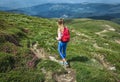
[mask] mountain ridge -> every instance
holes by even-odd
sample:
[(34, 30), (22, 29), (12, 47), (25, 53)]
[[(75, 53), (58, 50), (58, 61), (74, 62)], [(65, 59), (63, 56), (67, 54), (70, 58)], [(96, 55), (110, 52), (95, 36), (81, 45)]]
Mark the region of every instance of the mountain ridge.
[[(10, 12), (21, 13), (33, 16), (35, 16), (49, 18), (61, 18), (59, 17), (68, 18), (81, 18), (100, 16), (98, 17), (103, 16), (108, 14), (110, 15), (114, 18), (116, 18), (116, 14), (115, 16), (114, 13), (118, 14), (120, 13), (119, 8), (120, 10), (120, 4), (115, 5), (111, 4), (95, 3), (79, 4), (75, 4), (61, 3), (63, 4), (59, 3), (46, 3), (48, 4), (43, 4), (31, 7), (25, 8), (23, 8), (12, 10), (7, 11)], [(117, 15), (118, 17), (120, 16), (118, 15)]]

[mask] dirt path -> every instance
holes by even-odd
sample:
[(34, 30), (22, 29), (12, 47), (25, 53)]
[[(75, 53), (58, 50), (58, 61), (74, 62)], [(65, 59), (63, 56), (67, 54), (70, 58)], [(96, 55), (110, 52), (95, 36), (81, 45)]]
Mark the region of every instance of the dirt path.
[[(99, 62), (103, 67), (104, 68), (109, 71), (112, 75), (114, 75), (117, 80), (118, 80), (117, 77), (118, 79), (118, 74), (113, 71), (116, 71), (116, 67), (112, 64), (106, 60), (105, 55), (101, 54), (94, 54), (94, 58), (98, 61), (99, 61)], [(100, 47), (95, 43), (93, 46), (98, 49), (102, 49), (104, 48)]]
[(83, 36), (89, 39), (91, 39), (90, 36), (86, 35), (85, 34), (73, 29), (70, 31), (74, 33), (78, 36)]
[[(46, 75), (46, 79), (50, 77), (54, 79), (56, 82), (76, 82), (76, 74), (75, 70), (71, 69), (73, 68), (68, 68), (64, 67), (64, 69), (67, 71), (64, 73), (60, 73), (62, 74), (55, 73), (55, 74), (47, 72)], [(35, 54), (36, 58), (45, 60), (45, 59), (49, 59), (50, 60), (58, 63), (59, 65), (60, 63), (60, 61), (55, 58), (55, 57), (47, 55), (43, 48), (38, 48), (40, 49), (37, 48), (38, 44), (37, 42), (36, 45), (35, 43), (32, 47), (31, 45), (31, 51)], [(33, 58), (33, 62), (35, 59), (35, 58)], [(46, 80), (45, 82), (47, 82)], [(52, 76), (53, 77), (51, 77), (51, 76)]]
[(112, 26), (108, 25), (102, 25), (106, 28), (102, 31), (94, 33), (100, 35), (102, 34), (110, 31), (115, 31), (115, 30)]

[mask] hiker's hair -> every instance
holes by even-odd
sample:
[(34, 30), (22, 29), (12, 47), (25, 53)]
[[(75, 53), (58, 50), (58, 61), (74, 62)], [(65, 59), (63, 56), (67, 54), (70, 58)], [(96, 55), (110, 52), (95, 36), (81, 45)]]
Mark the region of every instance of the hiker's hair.
[(60, 25), (64, 25), (64, 20), (62, 18), (58, 20), (58, 24)]

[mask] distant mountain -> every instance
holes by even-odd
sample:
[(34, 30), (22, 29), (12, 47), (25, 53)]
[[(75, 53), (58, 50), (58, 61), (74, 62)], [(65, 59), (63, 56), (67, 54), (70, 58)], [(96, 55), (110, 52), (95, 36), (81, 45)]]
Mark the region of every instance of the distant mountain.
[(103, 17), (109, 15), (108, 17), (116, 18), (116, 17), (120, 16), (120, 4), (111, 4), (95, 3), (84, 3), (78, 4), (62, 3), (51, 3), (47, 4), (44, 4), (31, 7), (26, 8), (22, 8), (8, 11), (11, 12), (13, 12), (26, 14), (34, 16), (44, 17), (49, 18), (58, 18), (62, 17), (67, 18), (76, 18), (91, 17), (98, 17), (102, 16)]
[(0, 7), (0, 11), (5, 11), (12, 10), (10, 8), (6, 7)]

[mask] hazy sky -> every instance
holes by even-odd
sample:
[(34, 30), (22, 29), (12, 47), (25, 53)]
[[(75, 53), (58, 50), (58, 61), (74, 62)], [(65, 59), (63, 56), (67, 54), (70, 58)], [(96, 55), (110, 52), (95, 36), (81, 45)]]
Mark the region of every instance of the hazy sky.
[(25, 7), (37, 5), (45, 3), (81, 3), (85, 2), (92, 3), (111, 3), (115, 4), (116, 3), (120, 3), (120, 0), (0, 0), (0, 7), (4, 7), (15, 8)]

